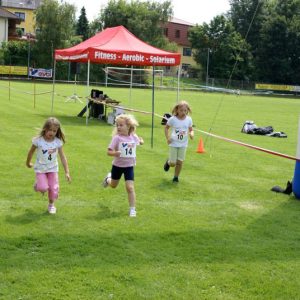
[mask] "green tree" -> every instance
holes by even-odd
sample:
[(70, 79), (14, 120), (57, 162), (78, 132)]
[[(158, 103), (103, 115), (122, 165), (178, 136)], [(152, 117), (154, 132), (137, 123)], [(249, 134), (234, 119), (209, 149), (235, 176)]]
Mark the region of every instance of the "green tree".
[(249, 74), (251, 74), (252, 64), (252, 57), (249, 51), (249, 46), (237, 31), (235, 31), (231, 22), (224, 16), (221, 15), (214, 18), (209, 24), (205, 23), (202, 25), (198, 25), (192, 28), (189, 32), (189, 39), (194, 50), (194, 57), (197, 63), (202, 66), (207, 66), (208, 60), (209, 58), (209, 77), (224, 78), (241, 79), (249, 79)]
[(278, 0), (270, 3), (268, 7), (269, 12), (268, 16), (262, 26), (260, 34), (260, 42), (258, 50), (258, 75), (260, 80), (267, 82), (291, 84), (299, 84), (300, 76), (299, 72), (300, 68), (300, 0)]
[(122, 25), (142, 40), (154, 46), (162, 48), (166, 47), (167, 41), (164, 37), (161, 24), (167, 22), (174, 12), (171, 5), (171, 1), (165, 1), (161, 3), (157, 2), (149, 1), (144, 2), (136, 0), (132, 0), (129, 4), (126, 0), (110, 0), (105, 8), (101, 10), (101, 21), (104, 28)]
[(90, 36), (92, 36), (96, 34), (98, 32), (102, 31), (103, 28), (101, 18), (99, 15), (97, 18), (96, 18), (91, 22), (89, 27), (90, 31)]
[(259, 0), (230, 0), (230, 9), (228, 14), (231, 21), (236, 31), (240, 33), (242, 37), (246, 39), (248, 43), (252, 46), (253, 50), (257, 46), (259, 38), (259, 33), (261, 29), (263, 20), (265, 15), (263, 1)]
[(2, 48), (4, 64), (11, 65), (16, 65), (27, 66), (28, 60), (28, 47), (29, 45), (27, 41), (8, 41), (10, 42), (6, 42), (2, 43)]
[(82, 7), (80, 16), (79, 17), (76, 26), (76, 33), (77, 35), (81, 35), (83, 40), (85, 40), (89, 38), (89, 24), (88, 20), (86, 16), (86, 11), (84, 7)]
[(70, 46), (70, 42), (71, 38), (74, 34), (75, 16), (75, 6), (62, 2), (60, 5), (57, 0), (44, 0), (41, 6), (39, 6), (36, 12), (36, 21), (37, 41), (34, 50), (36, 57), (37, 64), (41, 67), (52, 67), (53, 57), (53, 50), (63, 48)]

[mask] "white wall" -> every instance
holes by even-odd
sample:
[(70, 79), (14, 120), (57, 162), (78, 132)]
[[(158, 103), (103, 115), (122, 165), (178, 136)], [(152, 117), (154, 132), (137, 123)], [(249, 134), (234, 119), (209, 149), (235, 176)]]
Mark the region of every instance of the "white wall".
[[(4, 18), (0, 18), (0, 43), (2, 43), (3, 42), (8, 40), (8, 19)], [(1, 47), (1, 44), (0, 45)]]

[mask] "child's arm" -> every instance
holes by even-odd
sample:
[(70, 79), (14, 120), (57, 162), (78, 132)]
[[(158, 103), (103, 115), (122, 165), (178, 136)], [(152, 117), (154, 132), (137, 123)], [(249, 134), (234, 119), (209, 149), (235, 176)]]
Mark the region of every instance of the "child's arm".
[(192, 140), (194, 137), (194, 131), (192, 126), (190, 127), (189, 128), (189, 135)]
[(32, 145), (27, 155), (26, 166), (29, 168), (31, 168), (33, 165), (31, 162), (32, 157), (37, 147), (33, 145)]
[(171, 138), (169, 136), (169, 130), (170, 126), (168, 125), (166, 125), (165, 128), (165, 136), (168, 144), (172, 143), (171, 142)]
[(64, 168), (66, 180), (70, 182), (71, 180), (71, 176), (70, 178), (68, 163), (62, 147), (61, 146), (58, 150), (59, 155)]
[(109, 156), (120, 157), (121, 153), (121, 151), (118, 151), (108, 148), (107, 155)]

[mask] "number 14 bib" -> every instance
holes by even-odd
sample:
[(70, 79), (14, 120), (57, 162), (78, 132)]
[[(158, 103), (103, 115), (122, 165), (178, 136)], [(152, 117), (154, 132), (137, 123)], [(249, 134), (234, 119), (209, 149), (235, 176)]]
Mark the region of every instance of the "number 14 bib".
[(119, 149), (121, 152), (121, 153), (120, 157), (133, 158), (137, 157), (136, 156), (136, 143), (132, 142), (120, 142), (119, 145)]

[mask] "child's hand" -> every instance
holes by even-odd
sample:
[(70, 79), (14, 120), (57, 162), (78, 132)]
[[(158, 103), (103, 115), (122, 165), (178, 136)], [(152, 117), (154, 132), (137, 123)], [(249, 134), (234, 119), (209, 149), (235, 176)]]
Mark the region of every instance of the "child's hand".
[(193, 141), (194, 137), (194, 131), (191, 131), (190, 133), (190, 137)]
[(32, 168), (33, 166), (34, 165), (30, 162), (28, 162), (30, 163), (26, 162), (26, 166), (29, 168)]
[(172, 139), (170, 137), (169, 139), (168, 137), (167, 142), (168, 145), (172, 143)]
[(69, 182), (71, 182), (71, 178), (69, 173), (65, 173), (66, 180)]
[(144, 143), (144, 141), (142, 137), (139, 137), (139, 141), (140, 145), (143, 145)]
[(114, 156), (116, 157), (120, 157), (121, 153), (121, 151), (115, 151)]

